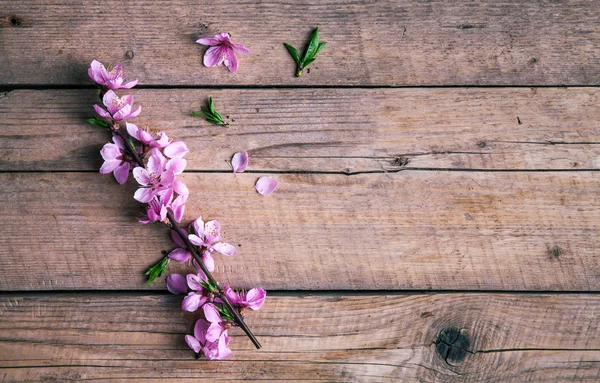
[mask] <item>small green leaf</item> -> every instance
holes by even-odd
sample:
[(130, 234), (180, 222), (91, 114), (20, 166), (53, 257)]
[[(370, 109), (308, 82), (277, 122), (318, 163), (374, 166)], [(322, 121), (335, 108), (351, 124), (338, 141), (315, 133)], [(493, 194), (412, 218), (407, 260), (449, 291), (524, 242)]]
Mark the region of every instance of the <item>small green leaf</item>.
[(87, 119), (87, 122), (93, 125), (103, 128), (109, 128), (109, 123), (103, 120), (98, 119), (97, 117), (95, 117)]
[(212, 97), (209, 97), (209, 106), (210, 112), (214, 114), (216, 112), (213, 101)]
[(324, 48), (327, 43), (326, 42), (323, 42), (319, 43), (315, 53), (313, 56), (314, 57)]
[(295, 61), (297, 65), (301, 65), (301, 62), (298, 51), (297, 52), (296, 48), (286, 43), (283, 43), (287, 50), (293, 58)]
[(319, 35), (318, 31), (318, 27), (316, 27), (312, 35), (310, 42), (306, 49), (303, 59), (303, 62), (307, 60), (308, 59), (312, 58), (316, 55), (318, 46)]
[(308, 59), (303, 62), (303, 68), (305, 68), (309, 65), (314, 61), (316, 60), (316, 57), (313, 57)]
[(207, 121), (213, 124), (220, 125), (227, 127), (229, 127), (229, 124), (225, 123), (221, 114), (216, 111), (212, 97), (209, 97), (208, 102), (208, 106), (201, 106), (202, 114), (196, 112), (192, 112), (193, 116), (202, 117)]
[(149, 268), (148, 269), (145, 274), (146, 275), (148, 276), (148, 285), (150, 286), (156, 278), (161, 276), (163, 274), (167, 267), (169, 260), (169, 258), (165, 256), (165, 257), (158, 262), (154, 265)]

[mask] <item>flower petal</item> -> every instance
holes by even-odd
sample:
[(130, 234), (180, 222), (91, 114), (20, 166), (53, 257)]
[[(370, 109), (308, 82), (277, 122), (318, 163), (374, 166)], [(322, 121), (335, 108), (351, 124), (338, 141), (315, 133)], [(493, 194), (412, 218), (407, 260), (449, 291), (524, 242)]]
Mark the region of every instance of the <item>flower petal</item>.
[(220, 240), (220, 223), (216, 220), (211, 220), (205, 224), (204, 233), (205, 237), (205, 241), (207, 245), (211, 245)]
[(218, 359), (225, 359), (229, 358), (233, 356), (233, 352), (227, 347), (227, 337), (222, 335), (219, 339), (218, 344)]
[(177, 274), (170, 274), (166, 279), (167, 288), (169, 292), (176, 295), (181, 294), (187, 294), (188, 291), (187, 286), (186, 279), (183, 275)]
[(147, 203), (151, 201), (154, 196), (152, 189), (148, 188), (141, 188), (137, 189), (134, 195), (134, 199), (142, 203)]
[(210, 342), (214, 342), (218, 340), (222, 334), (223, 330), (222, 326), (217, 322), (211, 322), (211, 324), (206, 333), (206, 340)]
[(238, 62), (237, 57), (234, 51), (230, 48), (223, 47), (224, 61), (225, 66), (229, 68), (230, 72), (236, 72), (238, 68)]
[(182, 303), (182, 308), (184, 311), (193, 312), (197, 310), (201, 305), (205, 303), (207, 298), (202, 295), (203, 294), (198, 294), (194, 292), (190, 292), (184, 299)]
[(240, 300), (240, 298), (238, 294), (231, 288), (229, 284), (226, 284), (223, 290), (225, 295), (232, 304), (237, 304)]
[(187, 274), (186, 279), (188, 287), (192, 290), (201, 292), (203, 291), (203, 287), (202, 286), (199, 282), (204, 280), (201, 278), (205, 275)]
[(121, 164), (121, 160), (112, 160), (108, 161), (105, 161), (99, 170), (101, 174), (107, 174), (112, 172)]
[(176, 248), (168, 254), (168, 258), (175, 260), (175, 261), (184, 262), (188, 261), (191, 257), (191, 253), (187, 250), (183, 248)]
[(278, 185), (277, 181), (265, 176), (263, 176), (258, 179), (254, 187), (258, 192), (260, 194), (264, 196), (268, 196), (272, 194), (276, 189)]
[(245, 299), (247, 303), (249, 308), (253, 310), (258, 310), (264, 305), (266, 298), (266, 291), (261, 288), (253, 288), (246, 293)]
[(201, 351), (202, 347), (199, 341), (194, 337), (190, 335), (186, 335), (185, 338), (185, 340), (187, 344), (190, 348), (194, 350), (194, 352), (198, 353)]
[(197, 40), (196, 39), (196, 43), (203, 45), (209, 46), (213, 46), (221, 44), (220, 43), (220, 41), (215, 38), (209, 37), (205, 37)]
[(124, 162), (123, 164), (119, 166), (114, 170), (114, 174), (115, 178), (119, 184), (124, 184), (127, 180), (129, 175), (130, 165), (128, 162)]
[(203, 238), (204, 234), (205, 224), (200, 215), (195, 221), (194, 220), (192, 224), (194, 231), (194, 232), (198, 237)]
[(245, 151), (241, 152), (235, 153), (232, 159), (231, 163), (233, 168), (233, 172), (236, 173), (240, 173), (245, 171), (248, 165), (248, 155), (247, 151)]
[(129, 89), (134, 87), (138, 82), (137, 78), (136, 80), (130, 81), (122, 85), (121, 88), (125, 89)]
[(189, 241), (193, 244), (197, 246), (204, 246), (204, 241), (199, 237), (194, 234), (190, 234), (188, 237)]
[(187, 147), (184, 142), (180, 141), (176, 141), (165, 147), (163, 151), (164, 155), (170, 158), (181, 158), (189, 151)]
[[(175, 230), (171, 230), (171, 237), (174, 243), (178, 246), (185, 249), (186, 247), (183, 241), (180, 237)], [(188, 234), (187, 230), (183, 229), (181, 229), (184, 234), (187, 235), (189, 235)]]
[(133, 176), (140, 185), (145, 186), (149, 185), (151, 184), (151, 180), (146, 169), (143, 168), (138, 166), (138, 167), (134, 168), (133, 171)]
[(98, 114), (102, 117), (108, 119), (112, 119), (112, 117), (110, 113), (109, 113), (98, 105), (95, 105), (93, 106), (97, 114)]
[(194, 335), (203, 345), (206, 341), (206, 333), (210, 325), (208, 322), (203, 319), (199, 319), (196, 323), (194, 327)]
[(209, 272), (214, 272), (215, 266), (214, 259), (210, 254), (210, 252), (206, 251), (203, 255), (203, 261), (205, 265)]
[(225, 57), (222, 52), (222, 46), (211, 46), (205, 53), (203, 60), (203, 64), (207, 67), (214, 67), (219, 65), (223, 62)]
[(173, 190), (180, 196), (183, 198), (184, 203), (187, 199), (189, 195), (189, 190), (186, 185), (182, 182), (178, 180), (175, 180), (172, 185)]
[(237, 249), (232, 244), (220, 242), (213, 245), (214, 252), (215, 251), (226, 256), (231, 256), (237, 254)]
[(181, 158), (174, 158), (167, 161), (166, 166), (166, 170), (168, 170), (172, 171), (175, 175), (179, 175), (182, 174), (187, 164), (186, 160)]
[(102, 148), (100, 152), (101, 155), (104, 160), (107, 161), (119, 159), (120, 160), (122, 156), (121, 152), (118, 146), (118, 145), (111, 143), (106, 143)]
[(233, 49), (236, 54), (249, 54), (250, 52), (248, 48), (241, 44), (231, 44), (231, 45)]
[[(215, 306), (211, 303), (207, 303), (203, 308), (204, 313), (206, 320), (212, 323), (220, 323), (222, 320)], [(216, 340), (216, 337), (214, 340), (210, 340), (208, 341), (212, 341)]]

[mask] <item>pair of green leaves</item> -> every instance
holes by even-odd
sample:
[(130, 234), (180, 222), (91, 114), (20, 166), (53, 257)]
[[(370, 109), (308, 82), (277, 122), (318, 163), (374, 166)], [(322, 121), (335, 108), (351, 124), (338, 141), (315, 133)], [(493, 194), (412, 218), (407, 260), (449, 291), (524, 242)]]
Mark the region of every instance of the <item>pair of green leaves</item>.
[(165, 271), (168, 265), (169, 259), (169, 258), (165, 256), (165, 257), (158, 262), (147, 270), (145, 274), (146, 275), (148, 276), (148, 285), (150, 286), (156, 278), (161, 276)]
[(303, 69), (309, 65), (316, 60), (316, 55), (325, 47), (326, 43), (324, 42), (319, 42), (319, 37), (318, 26), (313, 32), (310, 41), (305, 50), (303, 57), (301, 58), (296, 48), (284, 42), (284, 45), (297, 64), (297, 70), (296, 75), (297, 77), (301, 76)]
[(219, 125), (229, 128), (229, 123), (226, 123), (220, 113), (216, 111), (212, 98), (213, 97), (209, 97), (208, 103), (208, 107), (202, 105), (201, 109), (202, 113), (196, 112), (192, 112), (192, 115), (203, 118), (212, 124)]

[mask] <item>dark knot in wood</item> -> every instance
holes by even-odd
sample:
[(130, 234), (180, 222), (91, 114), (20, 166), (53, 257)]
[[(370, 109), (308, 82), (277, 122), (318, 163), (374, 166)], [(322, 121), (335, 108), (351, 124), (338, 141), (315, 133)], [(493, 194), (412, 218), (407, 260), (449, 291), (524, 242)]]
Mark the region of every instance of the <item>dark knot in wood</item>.
[(435, 339), (436, 350), (446, 363), (454, 365), (461, 363), (469, 352), (470, 340), (467, 334), (458, 328), (451, 327), (443, 330), (439, 333), (436, 340)]

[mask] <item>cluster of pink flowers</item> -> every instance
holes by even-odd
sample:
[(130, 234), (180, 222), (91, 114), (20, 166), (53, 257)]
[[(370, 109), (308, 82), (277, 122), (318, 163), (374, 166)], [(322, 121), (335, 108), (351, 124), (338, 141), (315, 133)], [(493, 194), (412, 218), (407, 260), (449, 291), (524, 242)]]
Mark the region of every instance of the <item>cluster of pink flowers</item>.
[[(168, 259), (187, 263), (196, 254), (193, 264), (197, 270), (197, 274), (180, 275), (172, 274), (167, 277), (167, 289), (174, 294), (187, 294), (182, 303), (182, 309), (191, 312), (202, 309), (205, 319), (199, 319), (195, 324), (193, 336), (187, 335), (184, 340), (197, 353), (202, 352), (209, 359), (225, 359), (233, 354), (228, 347), (230, 339), (228, 331), (231, 327), (241, 325), (237, 321), (246, 307), (257, 311), (265, 303), (266, 291), (257, 287), (244, 293), (237, 293), (228, 285), (221, 289), (210, 275), (214, 270), (214, 253), (230, 256), (237, 254), (237, 249), (232, 245), (221, 241), (220, 224), (215, 220), (204, 222), (201, 217), (193, 221), (187, 231), (176, 226), (182, 221), (189, 192), (187, 186), (176, 177), (182, 174), (187, 164), (184, 157), (188, 150), (184, 142), (171, 139), (163, 132), (146, 126), (141, 127), (126, 121), (139, 115), (142, 107), (133, 108), (134, 99), (132, 95), (118, 96), (113, 90), (133, 88), (138, 81), (124, 82), (121, 65), (106, 67), (94, 60), (87, 74), (101, 87), (103, 106), (93, 105), (96, 111), (113, 133), (112, 142), (104, 145), (101, 152), (104, 162), (100, 169), (101, 174), (113, 173), (118, 183), (123, 184), (127, 181), (130, 170), (134, 166), (132, 173), (139, 186), (134, 195), (134, 199), (146, 205), (144, 215), (138, 221), (143, 224), (159, 222), (171, 228), (171, 237), (177, 247), (168, 254)], [(230, 64), (238, 66), (224, 51), (215, 53), (227, 56)], [(247, 163), (247, 154), (238, 166), (245, 168), (243, 162)], [(123, 121), (125, 125), (125, 131), (121, 131)], [(242, 49), (233, 45), (233, 49)], [(201, 260), (202, 266), (195, 260)], [(237, 312), (232, 313), (231, 308)]]

